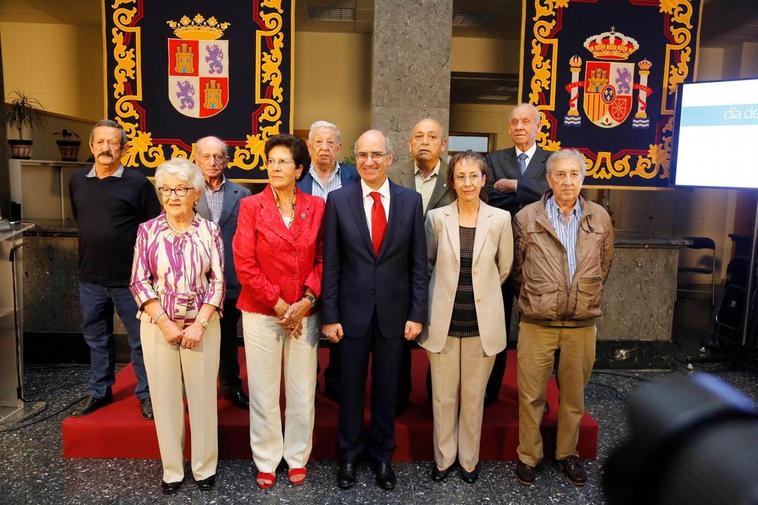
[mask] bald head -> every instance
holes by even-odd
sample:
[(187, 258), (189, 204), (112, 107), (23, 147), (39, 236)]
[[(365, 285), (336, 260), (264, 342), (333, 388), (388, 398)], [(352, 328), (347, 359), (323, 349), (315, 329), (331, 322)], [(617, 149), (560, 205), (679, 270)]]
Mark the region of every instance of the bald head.
[(526, 151), (532, 147), (535, 143), (537, 133), (539, 129), (540, 121), (540, 115), (538, 109), (533, 105), (526, 103), (521, 103), (512, 110), (509, 120), (509, 134), (515, 146), (522, 151)]
[(228, 162), (227, 146), (219, 137), (209, 136), (197, 140), (195, 144), (195, 159), (197, 164), (201, 169), (206, 182), (209, 186), (214, 188), (221, 184), (223, 177), (223, 171), (226, 167)]
[(409, 140), (409, 150), (416, 164), (423, 173), (427, 175), (435, 168), (447, 146), (447, 140), (442, 125), (434, 119), (430, 118), (424, 118), (413, 126)]
[(384, 183), (387, 177), (387, 171), (392, 162), (392, 147), (388, 138), (380, 130), (369, 130), (362, 134), (357, 140), (355, 144), (356, 167), (361, 178), (368, 186), (375, 190), (380, 188)]

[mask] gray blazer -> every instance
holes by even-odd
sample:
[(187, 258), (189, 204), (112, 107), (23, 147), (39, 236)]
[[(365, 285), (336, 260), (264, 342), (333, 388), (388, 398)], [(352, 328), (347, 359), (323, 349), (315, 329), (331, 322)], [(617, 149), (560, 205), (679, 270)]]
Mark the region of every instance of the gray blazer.
[[(238, 299), (240, 287), (237, 277), (233, 259), (232, 242), (236, 231), (240, 200), (252, 194), (249, 190), (227, 179), (224, 186), (224, 194), (222, 210), (218, 224), (220, 228), (224, 247), (224, 275), (226, 283), (226, 299)], [(204, 192), (201, 192), (201, 196), (196, 205), (196, 210), (201, 217), (211, 220), (212, 218)]]
[[(454, 199), (454, 195), (449, 192), (446, 184), (448, 173), (448, 165), (444, 160), (440, 160), (440, 168), (433, 192), (425, 214), (430, 210), (444, 206), (448, 204)], [(413, 160), (410, 161), (410, 169), (397, 174), (396, 179), (394, 182), (409, 189), (416, 190), (415, 179), (415, 166)]]
[[(493, 356), (506, 347), (506, 332), (503, 299), (501, 293), (501, 285), (509, 274), (513, 259), (513, 238), (510, 213), (481, 202), (477, 221), (473, 251), (472, 276), (476, 312), (482, 347), (486, 355)], [(431, 274), (429, 289), (429, 324), (418, 339), (419, 345), (431, 352), (441, 352), (446, 344), (460, 272), (460, 240), (457, 201), (446, 206), (429, 211), (426, 218), (425, 229), (429, 267)]]

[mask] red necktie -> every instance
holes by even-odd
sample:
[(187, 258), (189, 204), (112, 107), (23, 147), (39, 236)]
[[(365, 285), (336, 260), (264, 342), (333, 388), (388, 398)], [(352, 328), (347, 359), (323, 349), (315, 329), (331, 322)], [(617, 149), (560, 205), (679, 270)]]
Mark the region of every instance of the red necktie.
[(372, 208), (372, 240), (375, 251), (378, 257), (385, 234), (387, 226), (387, 222), (384, 207), (381, 201), (381, 195), (377, 192), (371, 192), (370, 195), (374, 201)]

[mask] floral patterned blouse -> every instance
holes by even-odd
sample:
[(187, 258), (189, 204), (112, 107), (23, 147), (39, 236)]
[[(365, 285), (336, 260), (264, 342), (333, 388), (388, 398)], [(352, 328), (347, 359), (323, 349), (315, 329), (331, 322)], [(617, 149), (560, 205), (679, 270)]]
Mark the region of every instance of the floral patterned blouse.
[(139, 225), (134, 254), (130, 289), (140, 309), (136, 316), (142, 320), (144, 303), (156, 298), (169, 317), (181, 326), (193, 322), (202, 305), (206, 303), (220, 308), (224, 299), (225, 289), (223, 270), (223, 245), (219, 228), (216, 224), (196, 214), (189, 228), (178, 236), (169, 226), (164, 212), (155, 218)]

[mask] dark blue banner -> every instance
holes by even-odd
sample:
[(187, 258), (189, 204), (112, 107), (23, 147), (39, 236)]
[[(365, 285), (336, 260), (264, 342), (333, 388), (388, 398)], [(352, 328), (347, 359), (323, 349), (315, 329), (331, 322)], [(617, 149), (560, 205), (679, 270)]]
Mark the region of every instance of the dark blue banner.
[(658, 188), (672, 185), (673, 177), (669, 163), (677, 87), (681, 83), (694, 80), (702, 0), (524, 0), (523, 49), (520, 94), (522, 100), (536, 105), (542, 115), (542, 127), (537, 141), (544, 149), (574, 148), (583, 153), (587, 161), (585, 185), (635, 188)]
[(104, 0), (104, 31), (106, 52), (107, 116), (121, 123), (130, 137), (130, 146), (123, 160), (126, 166), (138, 167), (150, 174), (164, 161), (172, 157), (192, 157), (195, 139), (210, 135), (224, 139), (230, 147), (229, 178), (259, 180), (265, 179), (263, 147), (270, 135), (291, 131), (293, 76), (293, 0), (179, 0), (155, 1), (133, 0)]

